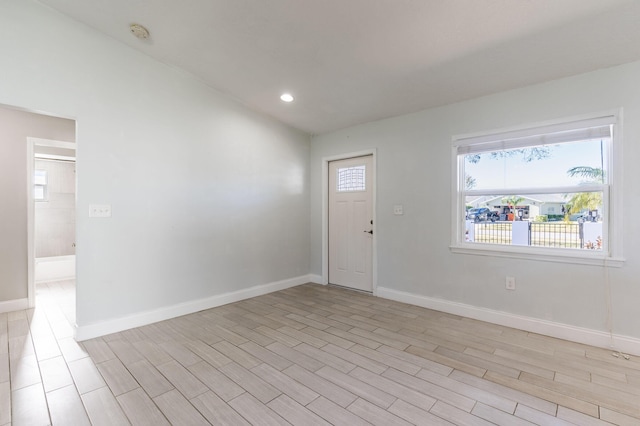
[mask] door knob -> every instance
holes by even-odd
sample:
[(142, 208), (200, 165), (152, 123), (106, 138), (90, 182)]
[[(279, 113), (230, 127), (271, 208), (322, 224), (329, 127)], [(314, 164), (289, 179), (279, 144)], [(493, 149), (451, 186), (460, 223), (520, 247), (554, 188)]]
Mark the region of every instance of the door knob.
[(365, 231), (363, 232), (368, 233), (372, 235), (373, 234), (373, 230), (369, 230), (371, 231)]

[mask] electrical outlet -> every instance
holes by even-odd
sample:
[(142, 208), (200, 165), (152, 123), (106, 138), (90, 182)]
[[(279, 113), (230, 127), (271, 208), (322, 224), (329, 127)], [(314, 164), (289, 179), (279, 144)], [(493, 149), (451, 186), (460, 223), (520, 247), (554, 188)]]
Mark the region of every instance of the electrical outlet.
[(516, 286), (515, 277), (509, 276), (506, 277), (506, 281), (505, 288), (508, 290), (515, 290), (516, 288)]
[(393, 212), (394, 210), (394, 215), (403, 215), (403, 205), (394, 205)]

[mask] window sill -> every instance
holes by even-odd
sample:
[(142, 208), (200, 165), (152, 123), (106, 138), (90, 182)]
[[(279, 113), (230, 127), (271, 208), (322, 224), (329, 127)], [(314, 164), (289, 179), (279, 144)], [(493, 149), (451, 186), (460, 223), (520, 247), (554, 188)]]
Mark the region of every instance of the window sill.
[(528, 247), (507, 246), (497, 247), (493, 245), (476, 243), (474, 244), (454, 245), (450, 246), (451, 253), (520, 259), (538, 261), (587, 265), (614, 267), (618, 268), (623, 266), (625, 261), (623, 258), (608, 257), (602, 254), (590, 252), (566, 251), (568, 250), (539, 249)]

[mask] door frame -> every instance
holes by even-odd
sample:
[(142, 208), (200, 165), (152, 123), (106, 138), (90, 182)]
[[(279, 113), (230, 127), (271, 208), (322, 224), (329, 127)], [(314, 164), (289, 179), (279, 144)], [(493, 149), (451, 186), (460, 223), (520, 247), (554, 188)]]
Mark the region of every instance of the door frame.
[[(35, 308), (35, 211), (35, 203), (33, 197), (33, 182), (35, 155), (35, 147), (38, 146), (62, 148), (76, 150), (76, 143), (32, 137), (27, 137), (27, 232), (28, 280), (28, 304), (29, 308)], [(76, 187), (77, 185), (77, 176), (76, 178)]]
[(372, 195), (373, 238), (372, 239), (372, 294), (377, 296), (377, 219), (376, 215), (377, 209), (377, 202), (376, 198), (377, 190), (377, 173), (376, 169), (377, 161), (377, 150), (374, 148), (359, 151), (327, 156), (322, 158), (322, 284), (329, 284), (329, 162), (372, 155), (373, 182)]

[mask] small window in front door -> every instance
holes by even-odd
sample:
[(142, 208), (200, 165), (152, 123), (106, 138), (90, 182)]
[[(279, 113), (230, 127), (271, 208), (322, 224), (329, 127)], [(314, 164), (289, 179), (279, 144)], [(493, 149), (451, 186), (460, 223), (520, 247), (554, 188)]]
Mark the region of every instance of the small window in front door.
[(341, 192), (362, 191), (366, 191), (365, 177), (366, 169), (364, 165), (351, 166), (353, 167), (337, 168), (337, 191)]

